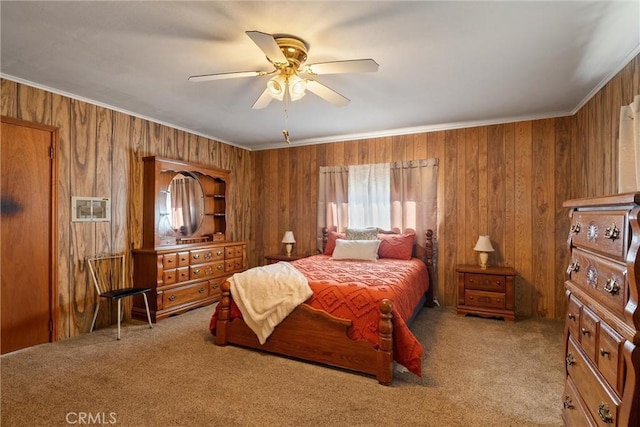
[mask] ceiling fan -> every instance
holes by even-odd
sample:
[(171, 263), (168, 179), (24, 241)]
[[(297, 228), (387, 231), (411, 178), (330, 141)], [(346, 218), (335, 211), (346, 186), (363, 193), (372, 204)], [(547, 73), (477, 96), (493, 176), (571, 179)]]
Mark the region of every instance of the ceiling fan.
[(372, 59), (361, 59), (326, 62), (303, 65), (307, 58), (309, 46), (305, 41), (295, 36), (287, 34), (269, 34), (257, 31), (245, 31), (251, 39), (265, 54), (267, 59), (275, 68), (270, 71), (243, 71), (190, 76), (188, 81), (203, 81), (258, 76), (273, 75), (267, 83), (267, 87), (251, 108), (258, 109), (267, 107), (272, 99), (282, 100), (287, 99), (294, 101), (301, 99), (305, 94), (307, 89), (321, 98), (337, 106), (345, 106), (350, 100), (332, 89), (311, 78), (318, 75), (345, 73), (368, 72), (377, 72), (379, 65)]

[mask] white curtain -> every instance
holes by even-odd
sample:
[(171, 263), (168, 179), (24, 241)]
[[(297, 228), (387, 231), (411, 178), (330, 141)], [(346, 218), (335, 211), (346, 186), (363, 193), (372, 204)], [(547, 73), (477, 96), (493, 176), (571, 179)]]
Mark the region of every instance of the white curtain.
[(349, 226), (354, 228), (377, 227), (388, 230), (391, 224), (390, 193), (390, 166), (387, 162), (380, 164), (373, 164), (349, 166), (349, 177), (348, 192), (349, 196), (348, 211), (348, 220)]
[(618, 191), (622, 193), (636, 191), (640, 190), (640, 95), (637, 95), (631, 105), (621, 107), (620, 116), (618, 166)]
[[(437, 219), (437, 189), (438, 159), (425, 159), (419, 160), (370, 165), (352, 166), (320, 167), (317, 227), (317, 249), (322, 251), (322, 228), (343, 232), (348, 226), (356, 228), (374, 226), (401, 232), (409, 228), (415, 230), (420, 244), (424, 244), (424, 234), (427, 229), (432, 229), (436, 241)], [(376, 185), (369, 183), (376, 180)]]

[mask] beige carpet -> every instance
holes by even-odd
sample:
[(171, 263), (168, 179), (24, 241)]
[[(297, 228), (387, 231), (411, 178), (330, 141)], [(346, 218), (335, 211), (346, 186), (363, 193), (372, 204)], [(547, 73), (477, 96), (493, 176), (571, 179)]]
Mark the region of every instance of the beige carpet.
[(216, 347), (207, 329), (209, 318), (214, 309), (210, 306), (161, 321), (151, 330), (142, 323), (131, 323), (124, 327), (121, 341), (115, 341), (115, 328), (104, 329), (69, 340), (38, 346), (1, 357), (1, 426), (115, 425), (120, 426), (541, 426), (560, 425), (560, 404), (563, 387), (562, 322), (546, 320), (522, 320), (515, 323), (472, 317), (460, 317), (450, 308), (424, 309), (411, 328), (424, 345), (423, 378), (400, 372), (391, 387), (380, 386), (373, 378), (235, 347)]

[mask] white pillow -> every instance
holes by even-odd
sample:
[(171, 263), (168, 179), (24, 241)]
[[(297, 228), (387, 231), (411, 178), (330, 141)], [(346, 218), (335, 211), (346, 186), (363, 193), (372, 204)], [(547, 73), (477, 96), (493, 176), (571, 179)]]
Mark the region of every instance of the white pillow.
[(377, 261), (378, 257), (378, 248), (381, 242), (380, 240), (353, 240), (337, 239), (335, 248), (332, 255), (332, 259), (339, 260), (354, 260)]

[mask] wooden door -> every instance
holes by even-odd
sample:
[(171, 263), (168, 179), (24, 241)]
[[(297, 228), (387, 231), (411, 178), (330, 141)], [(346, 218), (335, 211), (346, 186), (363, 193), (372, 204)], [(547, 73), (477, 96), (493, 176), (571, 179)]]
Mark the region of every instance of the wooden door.
[(0, 212), (1, 323), (1, 334), (0, 353), (3, 354), (31, 346), (52, 341), (55, 337), (54, 328), (56, 267), (54, 260), (55, 238), (55, 182), (56, 174), (54, 156), (57, 140), (57, 128), (1, 117), (0, 168), (1, 174), (0, 195), (1, 199)]

